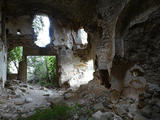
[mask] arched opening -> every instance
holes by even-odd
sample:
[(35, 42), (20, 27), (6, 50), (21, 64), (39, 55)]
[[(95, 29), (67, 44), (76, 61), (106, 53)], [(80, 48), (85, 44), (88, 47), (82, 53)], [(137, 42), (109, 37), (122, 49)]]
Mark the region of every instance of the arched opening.
[(49, 32), (50, 26), (50, 21), (48, 16), (46, 15), (35, 15), (33, 21), (32, 27), (34, 31), (35, 40), (36, 38), (35, 44), (40, 47), (44, 47), (49, 44), (50, 44), (51, 41)]

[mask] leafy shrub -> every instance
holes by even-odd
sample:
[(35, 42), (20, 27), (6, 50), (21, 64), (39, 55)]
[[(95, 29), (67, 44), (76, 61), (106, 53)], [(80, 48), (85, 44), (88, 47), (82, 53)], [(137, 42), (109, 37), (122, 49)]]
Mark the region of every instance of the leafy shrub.
[(26, 118), (22, 118), (19, 120), (66, 120), (70, 118), (71, 116), (72, 111), (71, 113), (72, 108), (65, 104), (61, 104), (63, 105), (54, 105), (54, 107), (49, 109), (50, 108), (42, 110), (37, 110), (35, 114), (30, 117)]
[(27, 118), (22, 118), (18, 120), (71, 120), (75, 114), (79, 116), (79, 117), (82, 116), (89, 116), (94, 112), (88, 109), (84, 109), (81, 105), (76, 103), (73, 107), (72, 105), (71, 107), (66, 104), (56, 105), (54, 103), (53, 108), (43, 109), (45, 110), (40, 110), (38, 109), (35, 114)]

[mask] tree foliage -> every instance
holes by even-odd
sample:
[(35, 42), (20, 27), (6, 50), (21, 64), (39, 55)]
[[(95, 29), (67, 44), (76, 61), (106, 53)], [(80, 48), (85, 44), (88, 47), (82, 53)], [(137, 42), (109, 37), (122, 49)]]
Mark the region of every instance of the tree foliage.
[(8, 57), (8, 70), (12, 67), (14, 67), (10, 65), (11, 61), (12, 63), (13, 61), (15, 68), (16, 66), (17, 72), (19, 67), (19, 62), (22, 61), (23, 47), (19, 46), (20, 47), (17, 47), (10, 51)]
[(50, 79), (55, 80), (56, 78), (55, 79), (56, 75), (56, 68), (55, 70), (56, 66), (56, 57), (52, 56), (48, 56), (47, 59), (47, 65), (49, 73), (50, 77), (49, 75)]
[(27, 76), (29, 80), (32, 80), (32, 82), (37, 83), (39, 83), (44, 86), (49, 86), (56, 83), (56, 57), (54, 56), (30, 56), (27, 58), (28, 64), (27, 62), (28, 69), (27, 67), (28, 71), (27, 69), (28, 74), (27, 75), (29, 76)]
[(33, 23), (32, 27), (33, 27), (36, 38), (37, 38), (38, 35), (40, 31), (42, 31), (44, 27), (43, 16), (37, 15), (36, 15), (33, 21)]

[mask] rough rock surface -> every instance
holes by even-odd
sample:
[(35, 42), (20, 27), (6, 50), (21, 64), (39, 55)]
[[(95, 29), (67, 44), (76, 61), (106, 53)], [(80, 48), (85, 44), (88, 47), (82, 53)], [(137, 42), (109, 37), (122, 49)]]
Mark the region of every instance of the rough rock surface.
[[(123, 32), (123, 36), (120, 37), (124, 43), (123, 45), (125, 46), (124, 50), (124, 57), (132, 61), (134, 61), (138, 62), (140, 66), (144, 68), (147, 82), (155, 83), (159, 84), (159, 74), (160, 76), (159, 69), (159, 64), (160, 56), (159, 58), (160, 50), (160, 41), (159, 43), (160, 35), (159, 36), (160, 28), (159, 30), (160, 22), (160, 7), (153, 7), (152, 9), (148, 9), (147, 11), (142, 13), (139, 15), (134, 19), (132, 19), (127, 29)], [(119, 41), (121, 40), (117, 39), (117, 43)]]
[[(4, 93), (0, 95), (0, 119), (3, 120), (16, 120), (20, 117), (26, 117), (31, 115), (34, 114), (36, 109), (39, 108), (46, 108), (50, 106), (51, 105), (51, 101), (53, 101), (53, 99), (57, 99), (57, 96), (59, 99), (63, 93), (63, 91), (58, 91), (55, 89), (50, 90), (46, 88), (42, 89), (41, 88), (40, 86), (27, 85), (16, 80), (12, 80), (11, 82), (7, 83), (8, 87), (5, 88), (5, 92)], [(47, 94), (50, 96), (45, 96)], [(50, 101), (47, 100), (50, 99)]]
[(5, 90), (5, 94), (1, 94), (0, 106), (1, 106), (0, 112), (0, 116), (2, 120), (6, 120), (10, 119), (12, 120), (16, 120), (20, 117), (25, 117), (30, 116), (35, 113), (35, 109), (39, 108), (44, 109), (42, 108), (47, 108), (54, 104), (59, 104), (66, 103), (70, 106), (75, 106), (73, 105), (78, 104), (82, 106), (80, 113), (82, 114), (78, 114), (77, 111), (74, 112), (72, 118), (68, 119), (81, 120), (108, 120), (112, 119), (123, 120), (127, 119), (132, 120), (150, 120), (148, 119), (158, 120), (160, 112), (160, 98), (159, 94), (160, 90), (159, 86), (155, 84), (147, 84), (146, 90), (144, 94), (139, 95), (139, 99), (128, 97), (123, 98), (119, 98), (119, 102), (115, 103), (110, 99), (110, 90), (101, 85), (99, 80), (94, 80), (88, 83), (90, 84), (80, 86), (79, 90), (74, 91), (70, 89), (66, 90), (68, 91), (61, 90), (42, 88), (38, 86), (27, 85), (16, 80), (13, 80), (10, 84)]
[[(110, 98), (110, 91), (102, 86), (101, 86), (99, 82), (95, 82), (97, 81), (96, 80), (92, 81), (87, 85), (82, 85), (75, 93), (73, 92), (69, 92), (75, 94), (76, 94), (76, 99), (75, 96), (74, 96), (68, 100), (67, 99), (68, 103), (74, 102), (72, 104), (77, 102), (83, 106), (83, 109), (88, 109), (92, 111), (92, 114), (84, 115), (86, 119), (87, 120), (108, 120), (112, 119), (123, 120), (129, 119), (130, 120), (146, 120), (153, 119), (158, 120), (159, 118), (160, 109), (159, 105), (160, 101), (160, 97), (159, 94), (160, 88), (158, 85), (154, 84), (147, 84), (146, 90), (145, 90), (144, 94), (140, 94), (138, 100), (134, 97), (130, 98), (132, 97), (119, 98), (119, 101), (115, 103)], [(93, 91), (92, 92), (91, 88), (94, 88), (96, 91)], [(78, 118), (81, 118), (81, 116), (78, 116)], [(96, 86), (100, 86), (98, 87), (96, 89)], [(93, 87), (90, 88), (90, 85), (91, 86)], [(101, 87), (101, 89), (97, 89)], [(98, 91), (100, 92), (95, 92)]]

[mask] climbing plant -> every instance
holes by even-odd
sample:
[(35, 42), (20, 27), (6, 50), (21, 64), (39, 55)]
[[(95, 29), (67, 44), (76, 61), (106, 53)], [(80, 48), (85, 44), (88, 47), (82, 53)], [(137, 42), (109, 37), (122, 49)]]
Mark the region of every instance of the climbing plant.
[(50, 79), (53, 81), (56, 79), (56, 57), (54, 56), (48, 56), (47, 59), (47, 66)]

